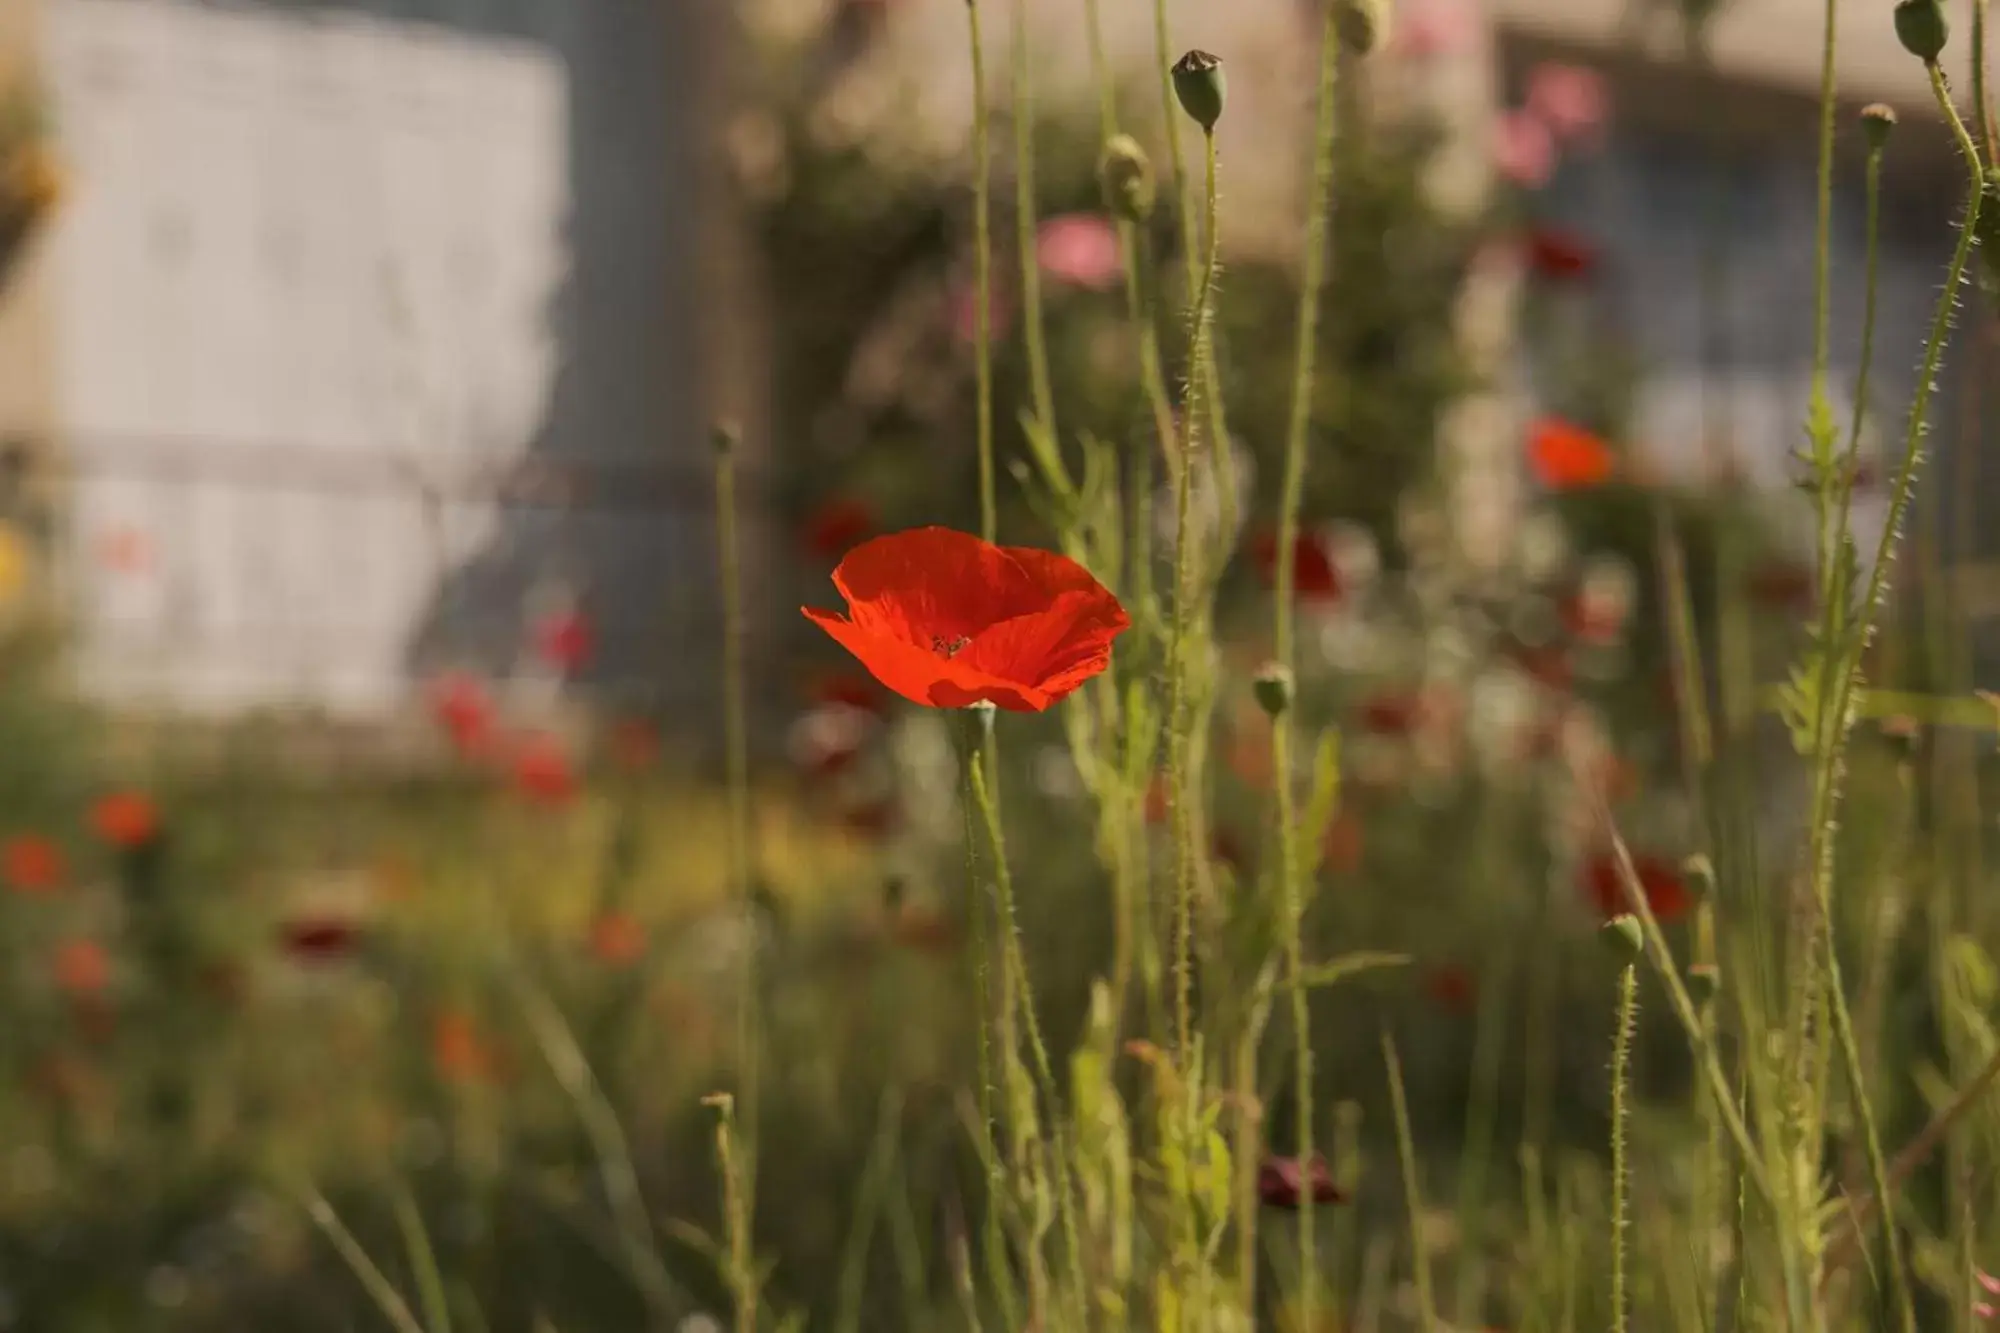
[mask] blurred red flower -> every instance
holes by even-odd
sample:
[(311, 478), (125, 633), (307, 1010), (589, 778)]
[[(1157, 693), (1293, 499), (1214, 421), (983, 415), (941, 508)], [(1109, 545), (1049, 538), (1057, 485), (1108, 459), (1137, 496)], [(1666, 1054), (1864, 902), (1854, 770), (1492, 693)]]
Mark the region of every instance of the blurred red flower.
[(595, 650), (595, 633), (590, 621), (581, 611), (572, 608), (546, 614), (534, 626), (532, 637), (536, 653), (545, 663), (562, 671), (574, 671), (587, 663)]
[(1548, 417), (1535, 422), (1531, 429), (1528, 445), (1528, 462), (1541, 484), (1552, 490), (1584, 489), (1601, 484), (1610, 478), (1615, 468), (1616, 458), (1609, 445), (1596, 434), (1563, 419)]
[(1774, 560), (1752, 567), (1745, 579), (1745, 590), (1752, 602), (1765, 609), (1780, 611), (1801, 612), (1811, 609), (1817, 601), (1817, 583), (1812, 570), (1797, 562)]
[(833, 573), (834, 583), (849, 605), (847, 616), (804, 608), (804, 614), (842, 644), (886, 687), (917, 703), (954, 709), (985, 700), (1010, 711), (1041, 712), (1108, 667), (1113, 640), (1131, 624), (1118, 600), (1075, 560), (1039, 549), (1001, 547), (950, 529), (930, 527), (875, 538), (850, 551)]
[(890, 926), (890, 937), (897, 946), (916, 952), (936, 955), (954, 952), (958, 943), (958, 927), (947, 917), (935, 911), (906, 907), (895, 914)]
[(1457, 965), (1444, 965), (1431, 970), (1425, 980), (1424, 989), (1431, 1000), (1447, 1011), (1456, 1014), (1470, 1013), (1476, 1006), (1476, 985), (1473, 975), (1467, 968)]
[(1322, 839), (1322, 856), (1326, 866), (1337, 873), (1350, 874), (1359, 869), (1362, 863), (1365, 843), (1362, 821), (1351, 810), (1342, 809), (1330, 820)]
[(284, 923), (280, 930), (281, 944), (286, 953), (301, 963), (314, 964), (329, 962), (350, 955), (359, 943), (361, 932), (357, 922), (337, 917), (302, 917)]
[[(1339, 601), (1343, 591), (1340, 575), (1327, 544), (1318, 533), (1302, 532), (1295, 538), (1292, 554), (1292, 575), (1296, 597), (1303, 602), (1330, 603)], [(1267, 587), (1275, 587), (1278, 568), (1278, 534), (1271, 530), (1262, 530), (1252, 537), (1250, 551), (1251, 559), (1260, 581)]]
[(1553, 174), (1556, 162), (1556, 145), (1549, 128), (1540, 118), (1524, 110), (1511, 110), (1500, 113), (1494, 124), (1493, 159), (1496, 170), (1515, 185), (1529, 189), (1536, 189), (1546, 184)]
[(807, 691), (809, 699), (818, 705), (840, 705), (879, 715), (885, 715), (889, 707), (886, 692), (867, 675), (859, 672), (823, 673), (810, 682)]
[[(1686, 914), (1694, 900), (1678, 868), (1664, 859), (1646, 855), (1635, 855), (1634, 866), (1652, 912), (1663, 923), (1675, 921)], [(1606, 920), (1628, 912), (1628, 900), (1616, 857), (1607, 852), (1593, 857), (1584, 869), (1585, 887), (1592, 903)]]
[(1316, 1154), (1306, 1163), (1295, 1157), (1269, 1157), (1260, 1165), (1257, 1186), (1259, 1197), (1266, 1206), (1296, 1211), (1307, 1203), (1320, 1205), (1344, 1202), (1348, 1196), (1334, 1181), (1324, 1156)]
[(521, 794), (537, 804), (555, 806), (566, 804), (577, 795), (579, 786), (575, 772), (565, 751), (553, 738), (536, 734), (518, 743), (513, 760), (513, 774), (516, 787)]
[(613, 967), (629, 966), (644, 956), (647, 946), (647, 932), (638, 919), (627, 912), (613, 910), (601, 913), (591, 924), (589, 938), (590, 952), (601, 962)]
[(118, 791), (99, 798), (91, 808), (90, 821), (98, 836), (114, 846), (130, 849), (144, 845), (156, 838), (159, 828), (159, 815), (156, 805), (148, 795), (134, 791)]
[(1626, 616), (1623, 606), (1605, 599), (1592, 597), (1581, 591), (1565, 597), (1561, 606), (1561, 616), (1565, 629), (1575, 638), (1585, 643), (1597, 645), (1613, 644), (1619, 639), (1624, 627)]
[(807, 549), (819, 558), (837, 561), (874, 532), (876, 521), (873, 509), (861, 499), (850, 497), (835, 497), (822, 502), (807, 515), (800, 534)]
[(52, 961), (53, 977), (58, 988), (73, 996), (89, 996), (101, 992), (108, 983), (110, 974), (110, 959), (104, 948), (96, 940), (80, 937), (65, 941), (56, 948)]
[(484, 1079), (493, 1072), (491, 1055), (471, 1016), (459, 1010), (444, 1010), (434, 1017), (431, 1035), (432, 1058), (438, 1073), (448, 1081), (466, 1083)]
[(898, 812), (894, 801), (886, 799), (853, 805), (844, 809), (840, 816), (840, 823), (849, 832), (867, 841), (879, 841), (887, 837), (897, 826)]
[(1598, 256), (1595, 247), (1578, 235), (1554, 228), (1536, 227), (1529, 232), (1525, 240), (1526, 257), (1530, 272), (1541, 278), (1556, 282), (1587, 278), (1597, 268)]
[(639, 773), (649, 770), (658, 763), (661, 747), (658, 729), (649, 721), (639, 718), (626, 718), (615, 722), (609, 732), (607, 749), (614, 765), (627, 773)]
[(1413, 691), (1384, 691), (1363, 700), (1357, 710), (1357, 719), (1364, 730), (1377, 735), (1407, 735), (1418, 727), (1426, 715), (1425, 702), (1421, 694)]
[(1048, 218), (1037, 230), (1036, 257), (1042, 270), (1057, 281), (1073, 286), (1101, 291), (1109, 290), (1120, 284), (1123, 274), (1122, 250), (1116, 228), (1108, 218), (1094, 213), (1075, 213)]
[(1167, 822), (1171, 812), (1171, 787), (1165, 774), (1155, 774), (1149, 783), (1143, 801), (1143, 812), (1146, 824), (1159, 825)]
[(1608, 100), (1603, 77), (1594, 70), (1580, 66), (1550, 62), (1537, 65), (1528, 75), (1525, 101), (1527, 110), (1539, 119), (1558, 140), (1566, 141), (1587, 137), (1602, 125), (1608, 115)]
[(50, 839), (36, 834), (22, 834), (8, 838), (0, 847), (0, 876), (14, 892), (30, 895), (45, 894), (59, 887), (65, 878), (66, 868), (60, 848)]
[(486, 682), (468, 671), (445, 671), (431, 681), (427, 692), (432, 716), (462, 755), (471, 756), (483, 750), (491, 736), (495, 708)]

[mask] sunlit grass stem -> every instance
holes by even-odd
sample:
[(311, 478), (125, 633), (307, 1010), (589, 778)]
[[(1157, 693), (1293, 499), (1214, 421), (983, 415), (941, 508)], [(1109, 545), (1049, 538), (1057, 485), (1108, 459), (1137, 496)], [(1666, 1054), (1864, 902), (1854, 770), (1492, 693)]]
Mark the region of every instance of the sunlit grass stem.
[(972, 147), (974, 175), (974, 333), (977, 463), (982, 537), (990, 542), (997, 538), (997, 504), (995, 490), (992, 353), (991, 184), (990, 110), (986, 95), (987, 86), (980, 0), (966, 0), (972, 77)]
[[(722, 645), (723, 700), (731, 889), (743, 932), (738, 963), (736, 1101), (744, 1123), (734, 1163), (739, 1171), (745, 1269), (756, 1194), (756, 1127), (758, 1122), (759, 1020), (757, 965), (759, 926), (752, 874), (744, 608), (738, 522), (737, 471), (740, 442), (733, 430), (723, 427), (716, 432), (715, 502), (723, 622)], [(737, 1305), (738, 1333), (754, 1333), (757, 1317), (756, 1284), (748, 1283)]]
[(1410, 1127), (1407, 1100), (1400, 1062), (1393, 1039), (1384, 1031), (1381, 1041), (1389, 1083), (1409, 1238), (1420, 1329), (1425, 1333), (1441, 1333), (1432, 1292), (1429, 1257), (1424, 1231), (1424, 1206), (1417, 1173), (1416, 1151)]
[(1015, 178), (1020, 274), (1023, 301), (1022, 320), (1033, 407), (1038, 424), (1051, 442), (1059, 439), (1048, 358), (1037, 244), (1036, 177), (1033, 90), (1029, 45), (1030, 28), (1025, 0), (1015, 0), (1011, 49), (1012, 122), (1016, 154)]
[[(1320, 299), (1325, 281), (1328, 212), (1331, 204), (1337, 124), (1336, 83), (1340, 58), (1339, 7), (1328, 4), (1322, 26), (1312, 190), (1308, 200), (1298, 308), (1295, 357), (1278, 520), (1278, 554), (1275, 573), (1274, 649), (1277, 662), (1290, 672), (1295, 666), (1295, 546), (1303, 495), (1307, 439), (1311, 416)], [(1297, 1153), (1309, 1171), (1314, 1152), (1314, 1065), (1303, 943), (1304, 889), (1300, 874), (1291, 746), (1292, 710), (1286, 707), (1273, 718), (1271, 748), (1276, 799), (1280, 890), (1284, 916), (1284, 943), (1293, 1036)], [(1300, 1324), (1307, 1329), (1315, 1328), (1318, 1280), (1314, 1209), (1306, 1208), (1300, 1214), (1298, 1231), (1301, 1269)]]

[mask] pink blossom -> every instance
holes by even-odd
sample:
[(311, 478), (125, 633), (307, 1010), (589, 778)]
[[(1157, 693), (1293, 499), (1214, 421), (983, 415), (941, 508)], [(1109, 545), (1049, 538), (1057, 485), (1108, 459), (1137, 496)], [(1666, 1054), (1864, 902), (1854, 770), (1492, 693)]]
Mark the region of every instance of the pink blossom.
[(1037, 237), (1037, 256), (1041, 269), (1055, 280), (1068, 285), (1100, 291), (1113, 289), (1120, 281), (1123, 273), (1121, 245), (1114, 225), (1106, 218), (1098, 214), (1076, 213), (1050, 218), (1040, 226)]
[(1468, 47), (1473, 31), (1473, 15), (1461, 0), (1421, 0), (1409, 6), (1397, 17), (1392, 38), (1392, 48), (1395, 54), (1407, 59), (1421, 61), (1459, 52)]
[(1555, 63), (1542, 63), (1528, 74), (1526, 108), (1542, 122), (1559, 143), (1585, 138), (1602, 126), (1608, 114), (1608, 97), (1602, 75), (1586, 67)]
[(1506, 179), (1524, 188), (1535, 189), (1547, 184), (1554, 171), (1556, 155), (1554, 140), (1547, 125), (1528, 110), (1511, 110), (1501, 113), (1496, 122), (1493, 149), (1495, 167)]

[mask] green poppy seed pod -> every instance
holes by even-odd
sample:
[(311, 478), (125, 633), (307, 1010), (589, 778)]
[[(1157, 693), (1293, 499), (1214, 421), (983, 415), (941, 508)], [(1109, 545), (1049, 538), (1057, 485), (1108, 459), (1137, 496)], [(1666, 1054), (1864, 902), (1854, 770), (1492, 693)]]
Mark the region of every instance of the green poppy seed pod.
[(1720, 991), (1720, 973), (1716, 965), (1709, 963), (1697, 963), (1689, 967), (1685, 975), (1685, 985), (1690, 998), (1697, 1007), (1707, 1006)]
[(1288, 711), (1294, 696), (1294, 680), (1291, 670), (1281, 663), (1271, 662), (1261, 667), (1253, 681), (1253, 693), (1264, 712), (1274, 719)]
[(1897, 115), (1893, 108), (1885, 104), (1875, 103), (1864, 107), (1860, 114), (1862, 130), (1870, 150), (1878, 152), (1884, 148), (1897, 122)]
[(717, 457), (729, 457), (735, 453), (741, 442), (741, 429), (733, 422), (725, 420), (713, 423), (710, 429), (710, 444)]
[(1099, 176), (1107, 207), (1117, 216), (1131, 222), (1142, 222), (1151, 216), (1156, 200), (1156, 182), (1151, 162), (1141, 145), (1129, 135), (1117, 134), (1107, 142), (1099, 165)]
[(1686, 886), (1698, 900), (1706, 900), (1713, 892), (1715, 885), (1715, 874), (1713, 864), (1708, 855), (1697, 853), (1686, 858), (1683, 867)]
[(1948, 41), (1949, 27), (1947, 17), (1939, 0), (1900, 0), (1893, 11), (1894, 26), (1898, 39), (1907, 51), (1929, 64), (1935, 63)]
[(1226, 98), (1226, 77), (1219, 57), (1199, 50), (1189, 50), (1171, 69), (1172, 82), (1176, 96), (1184, 112), (1207, 133), (1212, 133), (1223, 111)]
[(1389, 26), (1389, 11), (1385, 0), (1337, 0), (1335, 19), (1340, 40), (1346, 49), (1358, 55), (1367, 56), (1380, 46)]
[(1634, 915), (1623, 914), (1609, 920), (1600, 930), (1600, 935), (1606, 945), (1622, 963), (1632, 963), (1643, 953), (1643, 935), (1640, 923)]

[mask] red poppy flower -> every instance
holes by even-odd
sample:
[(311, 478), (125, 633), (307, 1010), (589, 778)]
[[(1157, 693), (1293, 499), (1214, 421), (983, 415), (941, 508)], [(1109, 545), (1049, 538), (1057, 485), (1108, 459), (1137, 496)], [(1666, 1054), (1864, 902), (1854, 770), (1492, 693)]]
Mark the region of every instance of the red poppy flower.
[(1625, 624), (1624, 608), (1605, 599), (1595, 598), (1579, 591), (1565, 598), (1561, 607), (1561, 616), (1565, 627), (1572, 636), (1585, 643), (1599, 645), (1616, 643)]
[(583, 666), (592, 655), (595, 645), (595, 633), (590, 621), (579, 610), (569, 609), (544, 616), (534, 627), (533, 637), (536, 653), (547, 664), (560, 670), (571, 671)]
[(332, 961), (352, 953), (359, 942), (361, 932), (357, 924), (344, 918), (326, 917), (306, 917), (284, 923), (280, 932), (282, 946), (289, 955), (303, 963), (314, 964)]
[(24, 834), (12, 837), (0, 846), (0, 875), (9, 887), (18, 893), (31, 895), (48, 893), (58, 887), (65, 877), (65, 866), (61, 851), (52, 841), (38, 835)]
[(101, 797), (91, 808), (90, 819), (97, 834), (105, 841), (117, 847), (135, 848), (151, 841), (158, 834), (159, 818), (157, 808), (151, 798), (140, 792), (120, 791)]
[[(1317, 533), (1301, 533), (1295, 538), (1292, 554), (1292, 574), (1295, 593), (1302, 602), (1337, 603), (1343, 592), (1339, 571), (1324, 539)], [(1250, 549), (1251, 559), (1261, 582), (1267, 587), (1275, 587), (1278, 565), (1278, 537), (1276, 531), (1264, 530), (1253, 536)]]
[(614, 724), (608, 737), (608, 750), (613, 763), (620, 769), (628, 773), (639, 773), (649, 770), (657, 763), (660, 752), (660, 740), (658, 731), (649, 721), (636, 718), (626, 718)]
[(1597, 435), (1575, 424), (1556, 418), (1544, 418), (1534, 424), (1530, 433), (1528, 452), (1530, 466), (1542, 484), (1552, 490), (1584, 489), (1601, 484), (1610, 478), (1615, 468), (1616, 458), (1609, 445)]
[(428, 693), (432, 715), (462, 755), (471, 755), (482, 750), (490, 738), (495, 708), (489, 691), (483, 680), (468, 672), (448, 670), (431, 681)]
[(1360, 869), (1364, 851), (1363, 825), (1359, 817), (1349, 810), (1342, 810), (1329, 822), (1322, 840), (1322, 856), (1326, 866), (1337, 873), (1348, 874)]
[(850, 551), (833, 573), (833, 582), (849, 604), (846, 617), (805, 607), (804, 614), (854, 654), (878, 681), (908, 700), (951, 709), (985, 701), (1016, 712), (1041, 712), (1108, 667), (1113, 641), (1131, 622), (1116, 598), (1074, 560), (1040, 549), (1003, 547), (946, 528), (932, 527), (875, 538)]
[(432, 1027), (431, 1048), (433, 1061), (440, 1075), (452, 1082), (473, 1082), (488, 1076), (492, 1070), (491, 1054), (471, 1017), (461, 1011), (447, 1010), (435, 1016)]
[(801, 536), (808, 550), (822, 559), (839, 560), (874, 531), (874, 513), (868, 505), (856, 498), (835, 498), (824, 502), (808, 514), (802, 527)]
[(108, 954), (100, 944), (90, 938), (74, 938), (58, 946), (53, 956), (52, 969), (55, 982), (58, 988), (73, 996), (93, 995), (102, 991), (109, 981), (110, 965)]
[(839, 705), (879, 715), (887, 713), (888, 701), (885, 692), (867, 675), (855, 672), (826, 673), (814, 679), (808, 686), (807, 693), (812, 703), (823, 706)]
[(1295, 1210), (1308, 1202), (1317, 1205), (1345, 1202), (1347, 1195), (1333, 1180), (1330, 1170), (1323, 1156), (1315, 1154), (1307, 1164), (1294, 1157), (1269, 1157), (1260, 1165), (1257, 1185), (1259, 1197), (1266, 1206)]
[(1470, 971), (1462, 966), (1447, 965), (1433, 969), (1426, 978), (1424, 988), (1430, 999), (1448, 1012), (1462, 1014), (1470, 1012), (1476, 1005), (1476, 984)]
[(1364, 700), (1358, 710), (1358, 719), (1364, 730), (1377, 735), (1405, 735), (1415, 730), (1425, 716), (1424, 700), (1414, 692), (1385, 692)]
[(1762, 608), (1780, 611), (1805, 611), (1813, 606), (1818, 595), (1814, 573), (1803, 565), (1788, 561), (1773, 561), (1756, 566), (1746, 575), (1745, 588), (1751, 600)]
[(936, 955), (950, 953), (957, 947), (958, 931), (950, 919), (936, 912), (910, 908), (906, 908), (896, 914), (890, 928), (890, 937), (897, 946), (916, 952)]
[(1596, 268), (1598, 257), (1595, 247), (1581, 237), (1559, 229), (1540, 227), (1531, 230), (1523, 242), (1530, 271), (1542, 279), (1559, 282), (1588, 277)]
[(574, 770), (565, 752), (552, 738), (534, 735), (521, 743), (514, 756), (514, 781), (521, 794), (537, 804), (552, 806), (565, 804), (577, 794), (578, 784)]
[[(1680, 919), (1691, 907), (1694, 900), (1677, 867), (1661, 858), (1641, 855), (1634, 857), (1634, 866), (1652, 912), (1663, 923)], [(1607, 921), (1628, 911), (1626, 890), (1614, 855), (1604, 853), (1593, 858), (1585, 867), (1585, 886), (1592, 903)]]
[(612, 967), (628, 966), (644, 956), (647, 945), (647, 936), (644, 926), (628, 912), (608, 911), (598, 916), (590, 928), (589, 945), (591, 953), (600, 961)]

